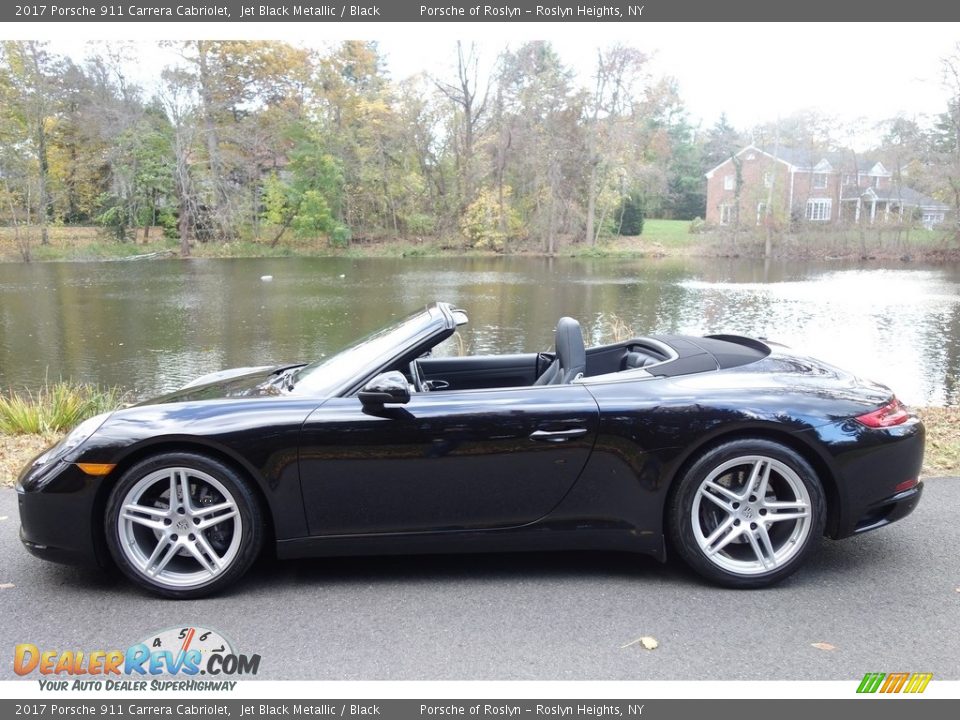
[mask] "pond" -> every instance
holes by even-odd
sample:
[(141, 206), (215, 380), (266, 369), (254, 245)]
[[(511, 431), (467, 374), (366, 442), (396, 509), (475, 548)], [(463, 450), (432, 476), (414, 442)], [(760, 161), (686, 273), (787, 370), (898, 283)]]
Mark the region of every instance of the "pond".
[(889, 385), (909, 404), (960, 404), (960, 266), (936, 266), (777, 262), (732, 259), (469, 258), (154, 260), (129, 262), (0, 264), (0, 387), (34, 387), (59, 377), (127, 388), (142, 396), (176, 388), (197, 375), (227, 367), (313, 359), (437, 298), (466, 309), (471, 319), (456, 350), (475, 354), (550, 349), (553, 327), (561, 314), (579, 318), (589, 345), (621, 336), (654, 332), (739, 333), (770, 338)]

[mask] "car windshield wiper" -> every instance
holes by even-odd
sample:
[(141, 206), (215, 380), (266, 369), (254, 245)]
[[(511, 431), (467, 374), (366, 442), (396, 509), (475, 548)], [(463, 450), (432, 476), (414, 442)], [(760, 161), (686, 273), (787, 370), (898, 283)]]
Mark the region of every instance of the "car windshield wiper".
[(264, 382), (262, 386), (268, 386), (272, 387), (281, 386), (287, 391), (292, 390), (296, 381), (295, 375), (302, 366), (295, 366), (281, 370)]

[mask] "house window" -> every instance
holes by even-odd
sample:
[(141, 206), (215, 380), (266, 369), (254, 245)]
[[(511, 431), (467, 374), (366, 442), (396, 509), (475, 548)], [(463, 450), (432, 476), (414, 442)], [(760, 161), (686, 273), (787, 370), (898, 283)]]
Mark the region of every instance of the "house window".
[(944, 213), (924, 212), (922, 218), (922, 222), (925, 228), (930, 229), (944, 222)]
[(734, 190), (734, 175), (726, 175), (723, 180), (723, 184), (724, 190)]
[(874, 188), (879, 188), (880, 186), (880, 176), (874, 176), (872, 179), (872, 183), (871, 183)]
[(830, 221), (832, 214), (832, 199), (815, 199), (813, 200), (808, 200), (806, 206), (806, 219), (812, 221)]
[(757, 206), (757, 225), (760, 225), (763, 221), (767, 213), (767, 206), (765, 202), (760, 202)]
[(720, 224), (725, 225), (735, 222), (735, 205), (729, 204), (720, 205)]
[(845, 186), (854, 186), (858, 185), (858, 175), (848, 174), (844, 176), (844, 180), (843, 182)]
[(768, 171), (763, 174), (763, 183), (764, 187), (769, 188), (773, 187), (773, 173)]
[(823, 189), (827, 188), (827, 179), (828, 177), (826, 173), (815, 173), (813, 176), (813, 187), (816, 189)]

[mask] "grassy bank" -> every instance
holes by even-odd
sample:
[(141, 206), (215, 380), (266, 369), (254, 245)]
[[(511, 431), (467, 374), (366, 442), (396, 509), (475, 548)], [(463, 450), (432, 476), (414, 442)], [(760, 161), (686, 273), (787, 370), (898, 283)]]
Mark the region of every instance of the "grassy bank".
[(955, 407), (947, 408), (919, 408), (919, 413), (925, 424), (927, 435), (923, 474), (927, 476), (960, 475), (960, 408)]
[(46, 384), (35, 392), (10, 392), (0, 396), (0, 433), (11, 435), (46, 435), (65, 432), (89, 417), (117, 408), (124, 402), (125, 394), (117, 388), (102, 388), (87, 384), (75, 384), (61, 381)]
[[(957, 239), (945, 231), (891, 226), (860, 228), (808, 227), (796, 232), (779, 234), (772, 240), (771, 253), (775, 258), (830, 259), (896, 259), (934, 262), (959, 260), (960, 254)], [(725, 257), (763, 257), (765, 250), (765, 234), (759, 228), (747, 227), (735, 232), (729, 228), (715, 228), (692, 233), (690, 221), (647, 219), (641, 236), (612, 238), (591, 246), (561, 240), (556, 255), (576, 257), (655, 257), (678, 256)], [(190, 254), (200, 258), (279, 257), (389, 257), (496, 256), (496, 251), (466, 248), (460, 238), (446, 242), (436, 238), (389, 238), (376, 241), (355, 242), (345, 247), (331, 246), (325, 238), (299, 238), (290, 234), (275, 246), (264, 240), (240, 240), (223, 243), (196, 243)], [(142, 229), (134, 240), (122, 243), (107, 238), (98, 227), (52, 227), (48, 246), (35, 239), (29, 253), (33, 261), (75, 261), (116, 260), (141, 255), (156, 257), (179, 257), (179, 240), (163, 237), (159, 228), (153, 228), (145, 240)], [(11, 228), (0, 228), (0, 261), (23, 261)], [(531, 241), (516, 241), (511, 244), (510, 253), (520, 255), (543, 255), (541, 245)]]
[[(927, 443), (923, 471), (923, 477), (952, 476), (960, 475), (960, 408), (924, 408), (919, 410), (927, 429)], [(31, 458), (61, 438), (61, 433), (53, 432), (42, 434), (5, 434), (0, 431), (0, 487), (11, 487), (23, 467)]]
[(32, 457), (59, 440), (65, 432), (89, 417), (117, 408), (125, 401), (126, 395), (116, 388), (99, 388), (93, 385), (62, 382), (46, 384), (35, 392), (8, 392), (0, 396), (0, 486), (12, 485), (19, 471)]

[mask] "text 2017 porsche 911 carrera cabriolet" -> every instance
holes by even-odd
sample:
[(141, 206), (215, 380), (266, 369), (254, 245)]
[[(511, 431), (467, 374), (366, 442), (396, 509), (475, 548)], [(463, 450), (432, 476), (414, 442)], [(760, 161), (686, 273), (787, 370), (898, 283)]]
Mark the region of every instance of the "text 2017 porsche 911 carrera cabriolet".
[(239, 579), (268, 543), (279, 558), (360, 554), (521, 550), (602, 549), (647, 553), (664, 560), (669, 546), (700, 575), (722, 585), (742, 588), (768, 586), (795, 571), (824, 534), (836, 539), (882, 527), (911, 513), (920, 498), (924, 427), (888, 389), (774, 344), (737, 336), (654, 335), (586, 349), (578, 322), (564, 316), (556, 327), (556, 352), (460, 357), (431, 356), (431, 350), (467, 321), (465, 313), (445, 303), (436, 303), (314, 364), (242, 368), (204, 376), (171, 394), (87, 420), (23, 469), (18, 485), (22, 543), (39, 558), (118, 566), (132, 581), (157, 594), (178, 598), (208, 595)]

